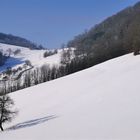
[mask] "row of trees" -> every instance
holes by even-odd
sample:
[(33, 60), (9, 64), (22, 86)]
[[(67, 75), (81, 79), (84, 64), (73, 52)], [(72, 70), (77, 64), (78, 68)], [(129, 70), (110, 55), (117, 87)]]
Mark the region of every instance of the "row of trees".
[(57, 54), (57, 49), (53, 50), (50, 51), (48, 49), (45, 53), (44, 51), (43, 57), (45, 58), (52, 55)]
[(48, 81), (61, 77), (65, 75), (65, 66), (59, 66), (61, 67), (55, 66), (51, 67), (48, 65), (43, 65), (42, 67), (26, 71), (22, 74), (22, 76), (15, 80), (16, 79), (2, 80), (0, 83), (0, 94), (2, 95), (19, 90), (25, 88), (32, 86)]
[[(0, 94), (2, 95), (19, 90), (25, 88), (39, 84), (45, 82), (56, 79), (61, 77), (75, 72), (83, 69), (87, 67), (87, 63), (85, 66), (85, 63), (89, 61), (84, 58), (83, 59), (79, 58), (74, 58), (69, 62), (61, 64), (60, 66), (55, 66), (49, 67), (51, 66), (47, 65), (46, 64), (41, 67), (40, 67), (26, 71), (22, 75), (21, 77), (15, 80), (5, 80), (1, 81), (0, 86)], [(63, 57), (63, 54), (61, 59), (64, 63)]]

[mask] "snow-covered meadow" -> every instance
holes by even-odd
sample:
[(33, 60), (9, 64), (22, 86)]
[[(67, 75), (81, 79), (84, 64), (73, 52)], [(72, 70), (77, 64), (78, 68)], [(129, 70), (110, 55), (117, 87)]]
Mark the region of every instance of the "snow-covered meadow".
[(0, 72), (1, 72), (7, 69), (7, 67), (18, 68), (16, 67), (22, 66), (23, 66), (23, 65), (27, 59), (28, 60), (29, 60), (34, 67), (36, 67), (40, 66), (44, 64), (52, 65), (59, 64), (60, 62), (60, 58), (62, 50), (60, 49), (59, 49), (57, 54), (44, 58), (43, 55), (46, 51), (47, 50), (31, 50), (28, 48), (12, 45), (4, 44), (0, 43), (0, 49), (3, 53), (4, 54), (9, 53), (8, 51), (9, 49), (13, 52), (17, 50), (18, 48), (20, 51), (20, 53), (16, 55), (15, 56), (12, 52), (10, 56), (12, 56), (6, 61), (5, 65), (1, 66), (0, 68)]
[(140, 140), (140, 108), (139, 110), (140, 102), (140, 93), (139, 95), (140, 87), (139, 85), (140, 81), (140, 56), (133, 56), (133, 54), (129, 54), (108, 61), (106, 62), (65, 77), (60, 78), (52, 81), (22, 90), (9, 94), (13, 98), (15, 102), (15, 106), (19, 111), (18, 115), (13, 122), (8, 124), (4, 126), (7, 131), (0, 133), (0, 139), (5, 140), (47, 140), (102, 140)]

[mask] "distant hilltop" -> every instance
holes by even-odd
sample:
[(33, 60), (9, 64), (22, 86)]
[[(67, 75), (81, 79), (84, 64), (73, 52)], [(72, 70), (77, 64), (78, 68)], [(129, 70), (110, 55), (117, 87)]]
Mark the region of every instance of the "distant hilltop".
[(24, 47), (32, 49), (44, 49), (44, 47), (42, 45), (38, 45), (33, 42), (30, 41), (26, 39), (21, 37), (15, 36), (11, 34), (0, 33), (0, 43), (8, 44), (13, 45)]

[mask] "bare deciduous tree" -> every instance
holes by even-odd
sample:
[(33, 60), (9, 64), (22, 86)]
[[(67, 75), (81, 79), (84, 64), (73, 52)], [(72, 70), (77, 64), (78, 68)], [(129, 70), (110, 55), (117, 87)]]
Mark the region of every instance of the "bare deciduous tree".
[(14, 103), (14, 102), (9, 96), (5, 95), (4, 96), (0, 96), (0, 127), (1, 131), (4, 131), (3, 126), (2, 127), (3, 123), (10, 122), (17, 113), (17, 111), (13, 111), (11, 108), (13, 107)]

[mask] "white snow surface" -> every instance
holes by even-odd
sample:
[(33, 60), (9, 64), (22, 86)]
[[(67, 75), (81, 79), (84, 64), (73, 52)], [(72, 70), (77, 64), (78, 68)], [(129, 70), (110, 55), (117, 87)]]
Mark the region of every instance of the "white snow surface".
[[(108, 61), (90, 68), (65, 77), (22, 90), (9, 94), (14, 99), (16, 108), (19, 110), (19, 114), (12, 123), (6, 125), (7, 131), (0, 133), (0, 139), (3, 140), (139, 140), (140, 138), (140, 78), (140, 56), (133, 56), (133, 54), (129, 54)], [(15, 130), (7, 130), (14, 125)]]
[(6, 62), (3, 66), (0, 66), (0, 72), (3, 71), (9, 67), (15, 68), (19, 66), (22, 66), (25, 62), (26, 60), (30, 60), (31, 64), (35, 67), (36, 67), (40, 66), (44, 64), (53, 65), (58, 65), (60, 62), (60, 58), (62, 50), (58, 50), (58, 53), (54, 55), (46, 57), (45, 59), (43, 56), (43, 55), (46, 50), (31, 50), (28, 48), (12, 45), (4, 44), (0, 43), (0, 50), (3, 50), (3, 54), (8, 53), (7, 50), (10, 49), (14, 52), (15, 50), (20, 49), (21, 51), (22, 52), (17, 55), (11, 54), (11, 56)]

